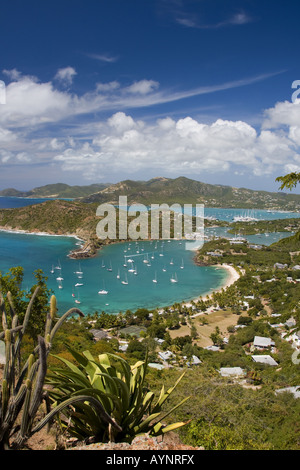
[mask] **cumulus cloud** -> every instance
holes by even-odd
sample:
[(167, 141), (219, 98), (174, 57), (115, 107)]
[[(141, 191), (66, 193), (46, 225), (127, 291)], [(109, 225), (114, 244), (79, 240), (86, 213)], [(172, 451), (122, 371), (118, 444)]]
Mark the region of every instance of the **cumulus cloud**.
[(60, 82), (61, 82), (66, 85), (71, 85), (73, 81), (73, 77), (78, 74), (77, 73), (76, 70), (72, 67), (69, 66), (69, 67), (62, 68), (58, 70), (54, 78)]
[(136, 94), (137, 93), (143, 95), (147, 94), (151, 92), (152, 92), (159, 87), (159, 83), (155, 81), (151, 80), (140, 80), (142, 81), (135, 82), (130, 86), (126, 90), (130, 93)]
[[(6, 74), (12, 81), (6, 85), (7, 104), (0, 107), (0, 164), (50, 164), (68, 172), (76, 172), (91, 180), (108, 179), (110, 175), (122, 173), (131, 178), (138, 172), (150, 170), (158, 174), (189, 175), (194, 176), (203, 172), (244, 172), (255, 175), (268, 175), (275, 171), (281, 174), (288, 169), (300, 167), (300, 102), (282, 102), (265, 111), (263, 125), (259, 131), (246, 122), (218, 119), (210, 125), (189, 116), (176, 120), (168, 116), (153, 122), (136, 119), (129, 112), (125, 113), (124, 109), (144, 107), (241, 86), (268, 78), (268, 75), (175, 93), (160, 89), (158, 81), (144, 79), (123, 87), (118, 81), (95, 84), (95, 88), (80, 96), (71, 93), (67, 90), (58, 90), (53, 82), (41, 82), (35, 77), (22, 75), (14, 69)], [(77, 72), (72, 68), (67, 67), (59, 71), (61, 80), (71, 80)], [(79, 118), (72, 128), (63, 125), (70, 116)], [(110, 117), (104, 120), (94, 117), (103, 111), (110, 111)]]
[(175, 121), (169, 117), (157, 120), (154, 124), (148, 124), (135, 120), (121, 111), (111, 116), (101, 128), (101, 133), (95, 137), (91, 144), (69, 148), (56, 156), (55, 160), (60, 162), (64, 170), (68, 171), (75, 168), (89, 178), (95, 178), (99, 173), (108, 175), (121, 171), (128, 175), (133, 175), (139, 170), (156, 169), (158, 174), (165, 171), (177, 174), (188, 174), (192, 175), (204, 171), (227, 171), (238, 166), (255, 175), (268, 174), (282, 166), (283, 162), (296, 163), (299, 155), (287, 135), (264, 130), (260, 134), (250, 125), (241, 121), (230, 121), (220, 119), (209, 125), (188, 117)]

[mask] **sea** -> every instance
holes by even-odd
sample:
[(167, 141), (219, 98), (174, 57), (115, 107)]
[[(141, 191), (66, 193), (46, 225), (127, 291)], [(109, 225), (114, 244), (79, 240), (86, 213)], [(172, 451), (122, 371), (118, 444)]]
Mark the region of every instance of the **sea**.
[[(195, 251), (187, 249), (185, 240), (134, 241), (112, 244), (101, 249), (95, 257), (78, 261), (68, 257), (70, 251), (80, 246), (82, 242), (75, 237), (53, 236), (42, 234), (28, 234), (4, 231), (0, 231), (0, 271), (5, 275), (11, 267), (20, 266), (24, 267), (23, 289), (29, 289), (35, 282), (34, 271), (38, 269), (42, 270), (47, 279), (47, 285), (56, 296), (60, 315), (72, 307), (78, 307), (84, 313), (104, 312), (115, 314), (128, 310), (135, 311), (139, 308), (162, 308), (178, 302), (187, 301), (208, 294), (224, 285), (228, 277), (228, 271), (223, 268), (197, 266), (194, 261)], [(245, 209), (227, 209), (205, 208), (204, 217), (230, 221), (236, 216), (245, 215)], [(37, 204), (50, 199), (34, 199), (6, 197), (0, 197), (0, 208), (11, 208)], [(251, 243), (269, 245), (282, 238), (291, 235), (288, 233), (271, 233), (246, 237)], [(252, 211), (254, 217), (260, 220), (272, 220), (281, 218), (300, 217), (300, 213), (261, 211)], [(223, 227), (205, 229), (205, 237), (222, 236), (233, 238)]]

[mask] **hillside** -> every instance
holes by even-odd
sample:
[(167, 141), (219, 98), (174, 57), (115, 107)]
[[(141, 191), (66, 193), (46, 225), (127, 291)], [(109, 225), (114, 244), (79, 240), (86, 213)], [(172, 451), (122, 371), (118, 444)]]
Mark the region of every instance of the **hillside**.
[(96, 211), (97, 205), (93, 204), (84, 204), (80, 202), (59, 200), (51, 200), (40, 204), (12, 209), (0, 209), (0, 228), (7, 230), (23, 231), (33, 233), (39, 233), (43, 232), (54, 235), (67, 235), (77, 236), (85, 242), (83, 247), (71, 253), (70, 256), (78, 258), (89, 257), (95, 254), (97, 249), (108, 242), (99, 240), (96, 236), (96, 226), (99, 220), (96, 216)]
[(67, 184), (61, 183), (51, 184), (37, 187), (29, 191), (19, 191), (13, 188), (8, 188), (0, 191), (0, 196), (13, 197), (40, 198), (73, 198), (84, 197), (106, 188), (110, 184), (93, 184), (86, 186), (71, 186)]
[(147, 181), (140, 181), (126, 180), (109, 186), (89, 196), (82, 198), (82, 202), (112, 203), (117, 204), (120, 196), (127, 195), (129, 204), (136, 203), (148, 205), (156, 203), (203, 204), (208, 207), (259, 209), (281, 210), (292, 211), (300, 210), (300, 195), (281, 193), (275, 193), (263, 191), (258, 191), (242, 188), (235, 188), (228, 186), (207, 184), (184, 177), (180, 177), (175, 179), (165, 178), (154, 178)]
[(53, 184), (37, 187), (29, 191), (21, 191), (11, 188), (0, 191), (0, 196), (13, 197), (40, 198), (64, 198), (76, 199), (86, 203), (109, 203), (118, 204), (120, 196), (128, 196), (128, 204), (134, 203), (148, 205), (159, 203), (199, 204), (203, 204), (208, 207), (259, 209), (294, 211), (300, 211), (300, 195), (281, 192), (256, 191), (244, 188), (235, 188), (230, 186), (209, 184), (183, 177), (173, 178), (158, 177), (145, 181), (124, 180), (115, 184), (104, 183), (85, 186), (72, 186), (61, 183)]

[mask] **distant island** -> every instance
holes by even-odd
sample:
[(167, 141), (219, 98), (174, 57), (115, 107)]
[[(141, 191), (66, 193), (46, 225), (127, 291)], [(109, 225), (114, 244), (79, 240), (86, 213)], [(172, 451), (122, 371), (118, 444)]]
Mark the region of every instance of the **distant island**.
[(118, 204), (119, 196), (126, 195), (129, 204), (136, 203), (148, 205), (156, 203), (203, 204), (207, 207), (218, 208), (264, 209), (272, 211), (281, 210), (295, 212), (300, 212), (300, 195), (281, 192), (272, 192), (253, 190), (228, 186), (208, 184), (184, 177), (172, 178), (156, 177), (146, 181), (125, 180), (115, 184), (106, 183), (100, 184), (92, 184), (88, 186), (71, 186), (60, 183), (47, 185), (35, 188), (29, 191), (21, 191), (11, 188), (0, 191), (0, 196), (13, 197), (40, 198), (69, 198), (85, 203), (109, 203)]

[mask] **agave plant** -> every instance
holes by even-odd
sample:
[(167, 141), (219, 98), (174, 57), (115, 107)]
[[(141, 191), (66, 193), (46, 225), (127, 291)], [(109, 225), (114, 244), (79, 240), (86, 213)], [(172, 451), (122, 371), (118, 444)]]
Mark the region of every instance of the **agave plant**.
[(120, 427), (120, 431), (99, 419), (95, 410), (82, 403), (75, 403), (72, 412), (64, 410), (64, 416), (61, 420), (61, 426), (73, 436), (81, 440), (89, 438), (99, 442), (113, 441), (118, 442), (131, 442), (136, 435), (147, 433), (151, 436), (158, 436), (187, 424), (183, 421), (169, 425), (163, 424), (166, 417), (185, 402), (190, 397), (186, 398), (167, 412), (163, 412), (163, 406), (180, 381), (184, 374), (180, 376), (174, 386), (167, 390), (162, 386), (159, 397), (155, 401), (155, 394), (145, 388), (145, 378), (148, 364), (148, 360), (138, 362), (131, 366), (127, 361), (116, 355), (108, 353), (99, 355), (97, 360), (87, 351), (80, 353), (68, 348), (78, 365), (72, 363), (66, 359), (57, 357), (64, 363), (64, 367), (51, 369), (46, 381), (51, 385), (50, 397), (53, 401), (55, 406), (59, 406), (62, 401), (83, 394), (96, 398), (106, 411)]
[(22, 368), (21, 365), (21, 345), (29, 319), (32, 306), (39, 290), (37, 286), (28, 305), (22, 324), (19, 324), (18, 315), (15, 309), (11, 293), (6, 293), (10, 311), (10, 322), (6, 312), (4, 299), (0, 291), (0, 311), (2, 311), (2, 322), (3, 330), (0, 334), (0, 338), (5, 340), (5, 363), (0, 392), (0, 450), (13, 449), (21, 449), (29, 438), (52, 420), (55, 414), (69, 406), (75, 401), (88, 402), (96, 409), (100, 419), (106, 420), (110, 425), (120, 431), (120, 428), (106, 412), (100, 402), (90, 395), (86, 396), (82, 395), (61, 402), (59, 407), (52, 410), (47, 406), (48, 413), (41, 421), (37, 422), (36, 416), (42, 402), (46, 397), (44, 390), (44, 384), (47, 371), (47, 359), (53, 338), (57, 330), (69, 315), (76, 314), (83, 316), (82, 312), (75, 308), (70, 309), (60, 318), (56, 319), (56, 296), (51, 296), (50, 307), (46, 321), (44, 337), (38, 336), (38, 344)]

